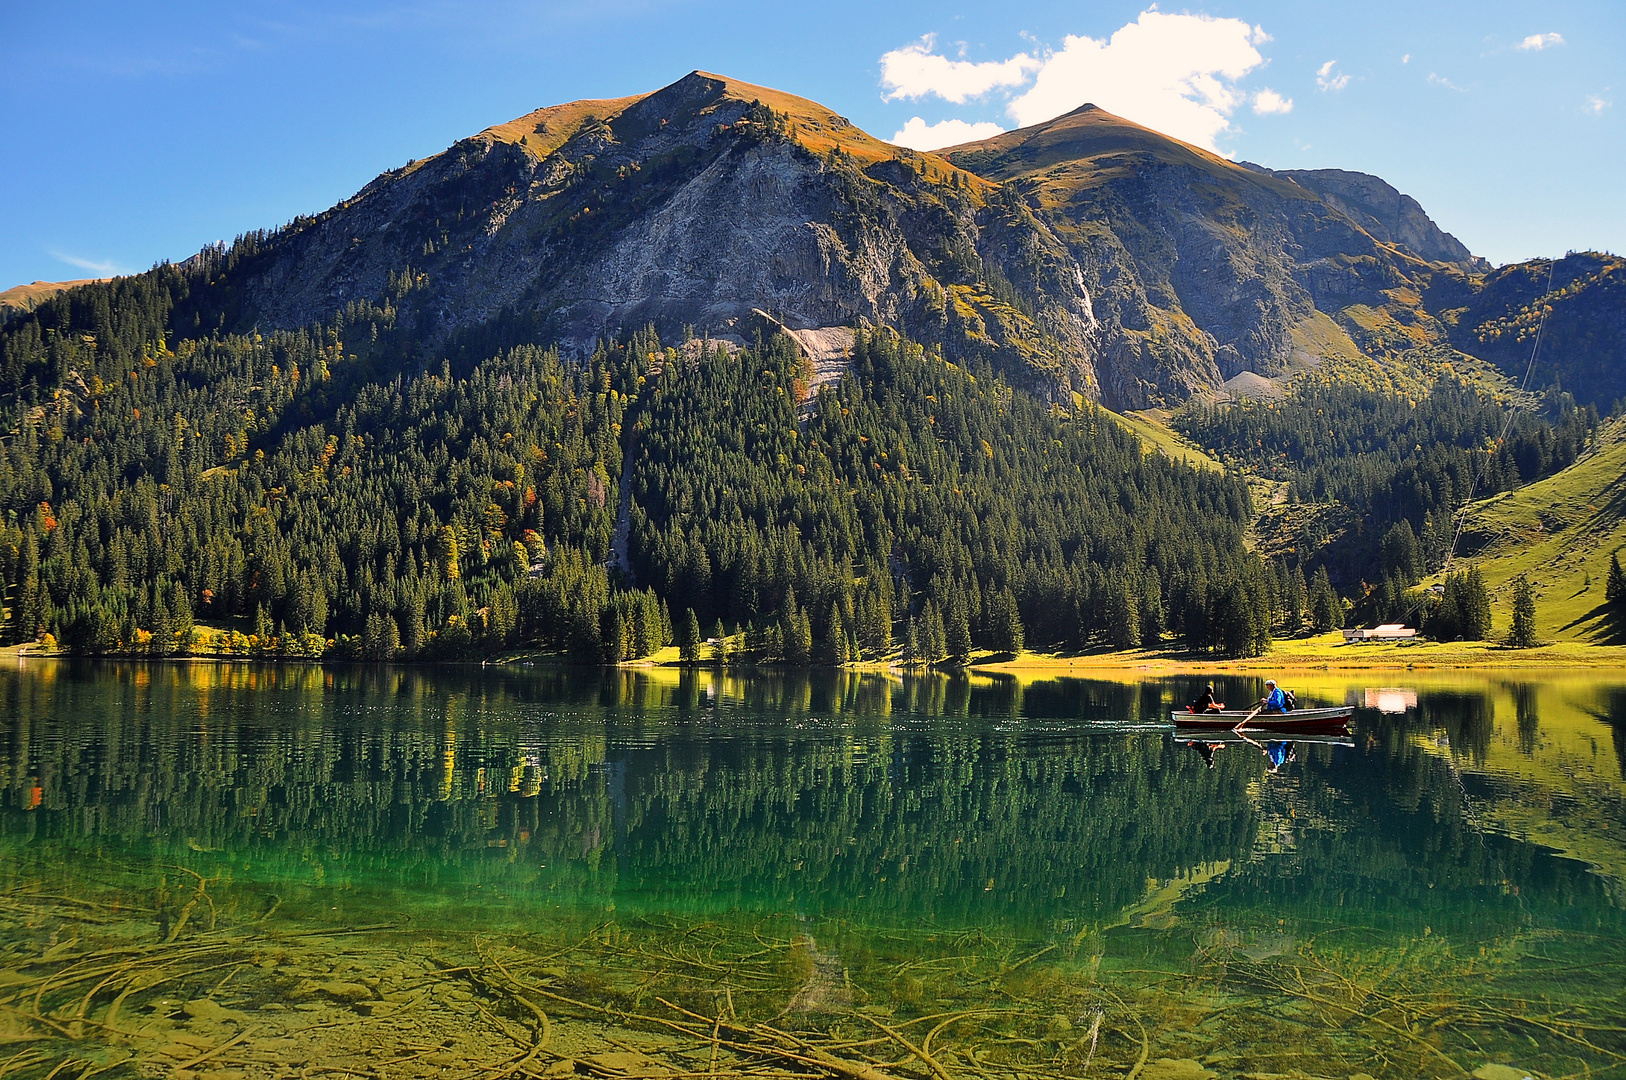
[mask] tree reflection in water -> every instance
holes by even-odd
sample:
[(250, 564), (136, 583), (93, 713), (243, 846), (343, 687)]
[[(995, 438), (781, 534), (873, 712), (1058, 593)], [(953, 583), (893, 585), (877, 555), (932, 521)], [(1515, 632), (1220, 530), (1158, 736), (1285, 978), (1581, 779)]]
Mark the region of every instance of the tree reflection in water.
[[(1423, 692), (1407, 717), (1359, 711), (1353, 747), (1305, 743), (1277, 774), (1255, 753), (1219, 752), (1211, 767), (1151, 723), (1196, 691), (1191, 680), (1036, 682), (814, 673), (492, 670), (52, 664), (0, 675), (0, 845), (6, 853), (0, 948), (39, 958), (83, 937), (124, 941), (132, 969), (11, 966), (33, 1010), (14, 1022), (22, 1074), (56, 1061), (151, 1063), (198, 1030), (250, 1047), (290, 1037), (284, 1014), (376, 1018), (368, 1037), (322, 1051), (363, 1058), (390, 1045), (382, 1021), (423, 994), (440, 1010), (411, 1029), (453, 1056), (496, 1073), (541, 1073), (629, 1041), (650, 1067), (696, 1068), (695, 1044), (709, 1068), (942, 1075), (1081, 1075), (1093, 1065), (1279, 1069), (1281, 1040), (1292, 1038), (1310, 1074), (1448, 1075), (1497, 1048), (1553, 1073), (1626, 1061), (1617, 1028), (1622, 931), (1619, 880), (1485, 825), (1507, 783), (1493, 768), (1496, 689)], [(435, 1023), (481, 1009), (511, 1049), (465, 1046)], [(1541, 695), (1512, 688), (1520, 752), (1538, 754)], [(193, 999), (237, 964), (226, 1019)], [(1594, 1012), (1590, 1027), (1523, 1004), (1538, 997)], [(321, 935), (388, 923), (344, 938), (345, 970)], [(143, 1037), (116, 1022), (124, 1008), (158, 1033)], [(1599, 714), (1615, 720), (1619, 693), (1603, 690)], [(166, 987), (141, 958), (183, 975)], [(1247, 698), (1251, 679), (1221, 691)]]

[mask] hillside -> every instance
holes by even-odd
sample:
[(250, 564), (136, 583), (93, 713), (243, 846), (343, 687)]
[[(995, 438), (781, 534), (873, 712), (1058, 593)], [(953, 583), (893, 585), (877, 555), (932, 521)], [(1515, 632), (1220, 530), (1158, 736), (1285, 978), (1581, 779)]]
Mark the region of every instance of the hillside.
[[(1489, 360), (1515, 380), (1521, 380), (1534, 355), (1530, 386), (1537, 388), (1558, 384), (1582, 401), (1607, 412), (1626, 396), (1626, 258), (1587, 251), (1556, 260), (1537, 260), (1505, 266), (1463, 282), (1444, 275), (1432, 289), (1427, 301), (1439, 311), (1455, 347)], [(1535, 337), (1545, 314), (1546, 322), (1538, 352)]]
[(1619, 642), (1622, 628), (1606, 607), (1604, 591), (1611, 555), (1626, 546), (1626, 421), (1617, 421), (1598, 434), (1597, 447), (1568, 468), (1544, 480), (1475, 504), (1469, 511), (1459, 551), (1466, 564), (1479, 567), (1492, 591), (1497, 632), (1504, 634), (1511, 618), (1512, 583), (1521, 575), (1527, 575), (1536, 594), (1538, 635), (1546, 641)]

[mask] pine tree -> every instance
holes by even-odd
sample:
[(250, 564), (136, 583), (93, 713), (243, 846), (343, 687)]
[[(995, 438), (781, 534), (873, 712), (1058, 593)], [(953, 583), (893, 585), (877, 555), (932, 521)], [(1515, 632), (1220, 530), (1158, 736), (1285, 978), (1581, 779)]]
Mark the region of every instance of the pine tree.
[(945, 622), (945, 636), (944, 647), (947, 657), (957, 664), (964, 664), (969, 658), (973, 648), (966, 600), (958, 590), (951, 594), (949, 605), (949, 612)]
[(685, 663), (695, 663), (699, 661), (701, 640), (699, 622), (694, 608), (688, 608), (680, 622), (678, 633), (678, 643), (680, 659)]
[(1156, 570), (1148, 566), (1141, 580), (1141, 592), (1139, 604), (1139, 626), (1141, 643), (1148, 647), (1157, 648), (1161, 643), (1165, 629), (1165, 613), (1160, 582)]
[(254, 634), (258, 641), (261, 648), (267, 647), (274, 634), (274, 629), (270, 613), (263, 604), (256, 607), (254, 621)]
[(1618, 608), (1626, 606), (1626, 573), (1622, 570), (1617, 553), (1611, 554), (1611, 561), (1606, 582), (1605, 595), (1607, 602)]
[(727, 661), (728, 653), (728, 644), (726, 631), (722, 619), (718, 618), (715, 622), (712, 633), (712, 660), (719, 665), (723, 664)]
[(1290, 633), (1295, 633), (1302, 629), (1308, 589), (1301, 566), (1295, 566), (1289, 576), (1286, 594), (1284, 600), (1283, 625), (1285, 630)]
[(1325, 566), (1318, 567), (1310, 587), (1312, 627), (1316, 633), (1325, 633), (1343, 626), (1344, 616), (1341, 600), (1332, 585)]
[(12, 616), (12, 641), (17, 642), (31, 642), (37, 639), (41, 625), (42, 591), (40, 579), (40, 561), (34, 532), (31, 527), (24, 531), (17, 578), (19, 584), (14, 594)]
[(995, 652), (1018, 654), (1024, 649), (1025, 633), (1016, 599), (1009, 590), (1001, 590), (991, 600), (989, 618), (990, 644)]
[(603, 658), (606, 663), (616, 664), (627, 658), (627, 630), (620, 606), (612, 602), (606, 606), (601, 616), (603, 651)]
[(851, 656), (848, 630), (843, 622), (839, 604), (834, 604), (831, 609), (823, 645), (823, 660), (827, 665), (839, 667), (848, 663)]
[(1520, 649), (1531, 648), (1537, 644), (1535, 623), (1536, 617), (1536, 608), (1534, 596), (1527, 578), (1522, 575), (1517, 580), (1514, 594), (1511, 631), (1508, 643), (1511, 647)]
[(1137, 649), (1142, 643), (1140, 630), (1141, 622), (1137, 597), (1138, 590), (1125, 576), (1119, 575), (1114, 577), (1109, 586), (1106, 618), (1108, 635), (1113, 645), (1120, 649)]
[(1461, 632), (1464, 640), (1484, 640), (1489, 636), (1492, 619), (1489, 593), (1480, 570), (1476, 567), (1468, 571), (1463, 581), (1461, 606), (1462, 616)]
[(916, 619), (912, 616), (906, 621), (904, 641), (901, 658), (901, 663), (905, 666), (912, 666), (919, 663), (921, 659), (921, 653), (919, 631)]
[(175, 637), (168, 608), (161, 595), (156, 597), (152, 607), (151, 622), (151, 631), (152, 635), (149, 650), (154, 656), (170, 656), (175, 650)]
[(922, 658), (928, 664), (937, 664), (947, 656), (947, 633), (942, 613), (932, 601), (928, 600), (924, 606), (922, 618), (923, 629), (922, 640)]

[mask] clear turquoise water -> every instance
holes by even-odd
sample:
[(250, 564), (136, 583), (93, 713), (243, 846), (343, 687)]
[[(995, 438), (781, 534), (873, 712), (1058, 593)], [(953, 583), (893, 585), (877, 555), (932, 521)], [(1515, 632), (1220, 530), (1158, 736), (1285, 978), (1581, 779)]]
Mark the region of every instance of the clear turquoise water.
[[(1626, 781), (1626, 680), (1592, 675), (1517, 683), (1478, 676), (1392, 688), (1383, 700), (1357, 678), (1307, 686), (1307, 698), (1358, 703), (1350, 745), (1300, 743), (1279, 773), (1252, 746), (1227, 745), (1208, 763), (1157, 721), (1195, 692), (1195, 680), (1014, 682), (842, 675), (347, 669), (39, 663), (0, 673), (0, 882), (12, 907), (0, 909), (1, 1063), (15, 1057), (17, 1074), (165, 1073), (180, 1062), (153, 1047), (192, 1028), (164, 1011), (220, 976), (132, 991), (123, 1014), (156, 1017), (150, 1037), (62, 1025), (103, 1015), (121, 984), (34, 993), (46, 968), (23, 964), (68, 940), (203, 946), (231, 928), (270, 936), (388, 926), (345, 939), (367, 960), (532, 949), (541, 986), (642, 1014), (681, 993), (706, 1017), (717, 994), (739, 992), (734, 1015), (831, 1034), (875, 1016), (894, 1026), (954, 1010), (1001, 1010), (939, 1034), (934, 1062), (947, 1075), (1458, 1075), (1496, 1063), (1538, 1076), (1605, 1075), (1626, 1063)], [(246, 1016), (296, 985), (256, 975), (267, 940), (254, 939), (231, 989), (211, 992)], [(215, 1063), (248, 1075), (279, 1075), (273, 1063), (220, 1055)], [(95, 906), (98, 922), (74, 921), (52, 896)], [(775, 965), (755, 970), (753, 937), (775, 947)], [(890, 1075), (935, 1075), (906, 1052)], [(686, 974), (666, 962), (705, 937)], [(1235, 679), (1221, 695), (1256, 697), (1253, 681)], [(551, 944), (585, 937), (593, 944), (559, 957)]]

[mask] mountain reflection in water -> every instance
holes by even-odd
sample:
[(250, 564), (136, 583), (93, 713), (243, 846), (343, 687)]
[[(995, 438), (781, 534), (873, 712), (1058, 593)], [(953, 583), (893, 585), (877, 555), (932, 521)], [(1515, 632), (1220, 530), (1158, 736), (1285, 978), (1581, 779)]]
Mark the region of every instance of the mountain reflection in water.
[[(1114, 965), (1192, 971), (1218, 961), (1274, 970), (1313, 955), (1322, 937), (1348, 927), (1375, 949), (1451, 943), (1436, 961), (1442, 974), (1531, 933), (1618, 961), (1623, 940), (1626, 689), (1593, 677), (1518, 683), (1465, 676), (1404, 688), (1417, 704), (1402, 715), (1370, 708), (1359, 680), (1320, 675), (1300, 699), (1358, 705), (1351, 738), (1301, 740), (1278, 772), (1254, 746), (1227, 745), (1208, 762), (1155, 721), (1197, 691), (1195, 678), (1129, 682), (774, 673), (741, 677), (705, 671), (442, 670), (33, 663), (0, 673), (0, 845), (10, 890), (80, 890), (156, 874), (159, 900), (139, 896), (157, 935), (192, 924), (178, 879), (228, 883), (247, 911), (274, 905), (275, 919), (334, 925), (402, 920), (452, 933), (538, 933), (541, 921), (794, 920), (809, 980), (786, 999), (840, 1013), (868, 992), (842, 965), (898, 928), (990, 935), (1048, 953), (1024, 977), (1101, 979)], [(1584, 1048), (1539, 1028), (1526, 1033), (1552, 1071), (1626, 1061), (1619, 1038), (1595, 1033)], [(1446, 1050), (1394, 1049), (1393, 1073), (1482, 1064), (1446, 1039)], [(1091, 1041), (1131, 1038), (1102, 1004)], [(1162, 1048), (1179, 1061), (1226, 1044), (1220, 1037)], [(1219, 697), (1256, 698), (1254, 679), (1219, 680)], [(1597, 990), (1570, 974), (1555, 987), (1592, 1003)], [(0, 949), (23, 950), (26, 931), (0, 922)], [(893, 975), (891, 1009), (915, 1009)]]

